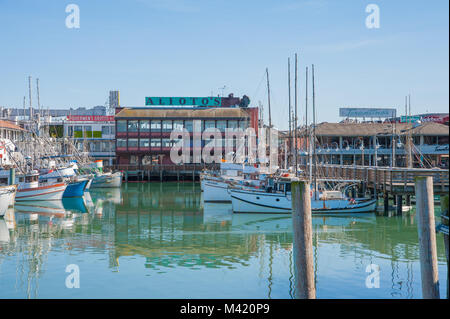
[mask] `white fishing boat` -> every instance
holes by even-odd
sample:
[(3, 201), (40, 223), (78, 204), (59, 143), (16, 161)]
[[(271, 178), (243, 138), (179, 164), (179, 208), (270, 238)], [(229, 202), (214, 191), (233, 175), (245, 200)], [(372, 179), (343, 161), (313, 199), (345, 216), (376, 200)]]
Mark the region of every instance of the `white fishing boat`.
[(16, 195), (17, 185), (10, 185), (8, 186), (0, 186), (0, 217), (3, 217), (10, 206), (14, 205), (15, 197)]
[(261, 173), (259, 169), (253, 166), (224, 162), (226, 163), (221, 163), (220, 172), (216, 172), (204, 173), (201, 177), (201, 187), (203, 191), (203, 198), (204, 202), (231, 202), (231, 197), (227, 190), (229, 185), (238, 184), (257, 187), (266, 176), (267, 175)]
[[(280, 179), (264, 189), (260, 189), (242, 188), (234, 186), (229, 187), (228, 191), (232, 199), (233, 213), (292, 213), (291, 179)], [(354, 213), (373, 212), (376, 208), (376, 199), (361, 199), (357, 200), (346, 197), (342, 191), (332, 191), (322, 191), (315, 194), (311, 190), (311, 209), (312, 213)]]
[(95, 176), (92, 182), (91, 187), (92, 188), (120, 188), (122, 184), (122, 180), (123, 176), (122, 172), (118, 172), (114, 173), (108, 172), (110, 173), (103, 173)]

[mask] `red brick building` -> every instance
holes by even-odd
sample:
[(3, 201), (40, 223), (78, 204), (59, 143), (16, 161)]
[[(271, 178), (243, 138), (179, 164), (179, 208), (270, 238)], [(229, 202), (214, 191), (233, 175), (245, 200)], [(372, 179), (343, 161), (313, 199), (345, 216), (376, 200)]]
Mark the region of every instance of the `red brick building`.
[[(258, 108), (228, 106), (226, 101), (219, 107), (174, 107), (170, 106), (164, 107), (130, 107), (118, 108), (115, 115), (116, 129), (116, 164), (148, 165), (152, 163), (171, 164), (170, 151), (175, 142), (170, 139), (171, 130), (185, 129), (189, 132), (191, 139), (190, 149), (192, 157), (193, 126), (194, 120), (200, 121), (202, 133), (206, 128), (218, 128), (224, 137), (226, 128), (240, 128), (245, 129), (251, 126), (257, 134), (258, 118)], [(202, 147), (206, 143), (202, 140)], [(223, 150), (222, 155), (225, 155)]]

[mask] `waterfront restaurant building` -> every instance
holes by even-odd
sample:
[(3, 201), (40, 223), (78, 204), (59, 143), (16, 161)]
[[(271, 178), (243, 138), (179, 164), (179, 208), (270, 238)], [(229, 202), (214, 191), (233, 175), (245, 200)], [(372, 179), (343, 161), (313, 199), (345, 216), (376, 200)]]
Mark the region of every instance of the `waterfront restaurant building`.
[[(172, 131), (184, 128), (190, 133), (190, 139), (191, 164), (192, 162), (193, 130), (194, 119), (200, 121), (202, 133), (206, 128), (218, 128), (225, 137), (225, 128), (240, 128), (245, 129), (252, 126), (257, 133), (258, 119), (258, 108), (239, 107), (240, 98), (227, 97), (229, 98), (221, 98), (223, 101), (220, 107), (196, 106), (184, 107), (166, 106), (129, 107), (117, 108), (115, 117), (116, 127), (116, 164), (123, 165), (142, 165), (165, 164), (174, 164), (170, 159), (170, 151), (175, 142), (169, 138)], [(225, 150), (223, 149), (221, 158), (225, 157)], [(206, 142), (202, 141), (202, 148)]]
[[(426, 122), (421, 124), (401, 123), (322, 123), (316, 126), (316, 154), (319, 162), (331, 164), (349, 165), (390, 166), (394, 155), (396, 167), (407, 167), (407, 154), (411, 154), (413, 167), (449, 167), (449, 129), (448, 125), (431, 122)], [(305, 162), (306, 158), (305, 151), (299, 152)], [(305, 144), (302, 139), (301, 150), (305, 150)], [(411, 152), (408, 147), (412, 143)]]

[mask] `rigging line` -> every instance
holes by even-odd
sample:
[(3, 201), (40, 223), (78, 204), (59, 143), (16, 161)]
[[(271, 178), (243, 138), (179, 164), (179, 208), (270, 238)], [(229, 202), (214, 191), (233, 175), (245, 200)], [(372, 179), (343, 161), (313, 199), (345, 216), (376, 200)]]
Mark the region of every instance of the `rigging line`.
[(261, 86), (265, 79), (265, 73), (266, 75), (265, 71), (264, 71), (260, 81), (255, 91), (253, 96), (256, 101), (257, 94), (259, 91)]

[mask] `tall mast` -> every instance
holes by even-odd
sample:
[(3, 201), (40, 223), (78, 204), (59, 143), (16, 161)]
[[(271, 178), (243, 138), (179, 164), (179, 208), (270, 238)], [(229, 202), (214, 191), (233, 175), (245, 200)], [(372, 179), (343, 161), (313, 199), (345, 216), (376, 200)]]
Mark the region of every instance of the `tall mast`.
[(39, 78), (36, 79), (37, 91), (37, 105), (39, 114), (38, 117), (38, 121), (40, 121), (41, 113), (40, 101), (39, 84)]
[(268, 68), (266, 68), (267, 85), (268, 95), (268, 104), (269, 120), (269, 128), (271, 128), (272, 127), (271, 116), (270, 98), (270, 92), (269, 77)]
[(31, 85), (31, 76), (28, 77), (29, 89), (29, 103), (30, 107), (29, 112), (29, 120), (31, 121), (33, 119), (32, 108), (32, 102)]
[(298, 100), (297, 95), (297, 86), (298, 88), (297, 81), (297, 53), (295, 53), (295, 86), (294, 90), (295, 100), (295, 106), (294, 131), (294, 144), (295, 156), (294, 154), (295, 162), (295, 173), (297, 177), (298, 171), (298, 164), (297, 160), (298, 156), (297, 133), (297, 104)]
[(314, 68), (314, 64), (312, 64), (312, 92), (313, 112), (313, 150), (314, 170), (314, 197), (316, 201), (317, 199), (317, 185), (316, 170), (317, 160), (315, 155), (316, 149), (315, 143), (316, 143), (315, 139), (316, 137), (315, 132), (316, 126), (316, 122), (315, 101), (315, 89)]
[[(289, 144), (288, 153), (289, 159), (292, 152), (292, 123), (291, 112), (292, 114), (291, 107), (291, 92), (290, 73), (290, 58), (288, 58), (288, 87), (289, 107)], [(289, 166), (291, 163), (291, 161), (289, 161)]]

